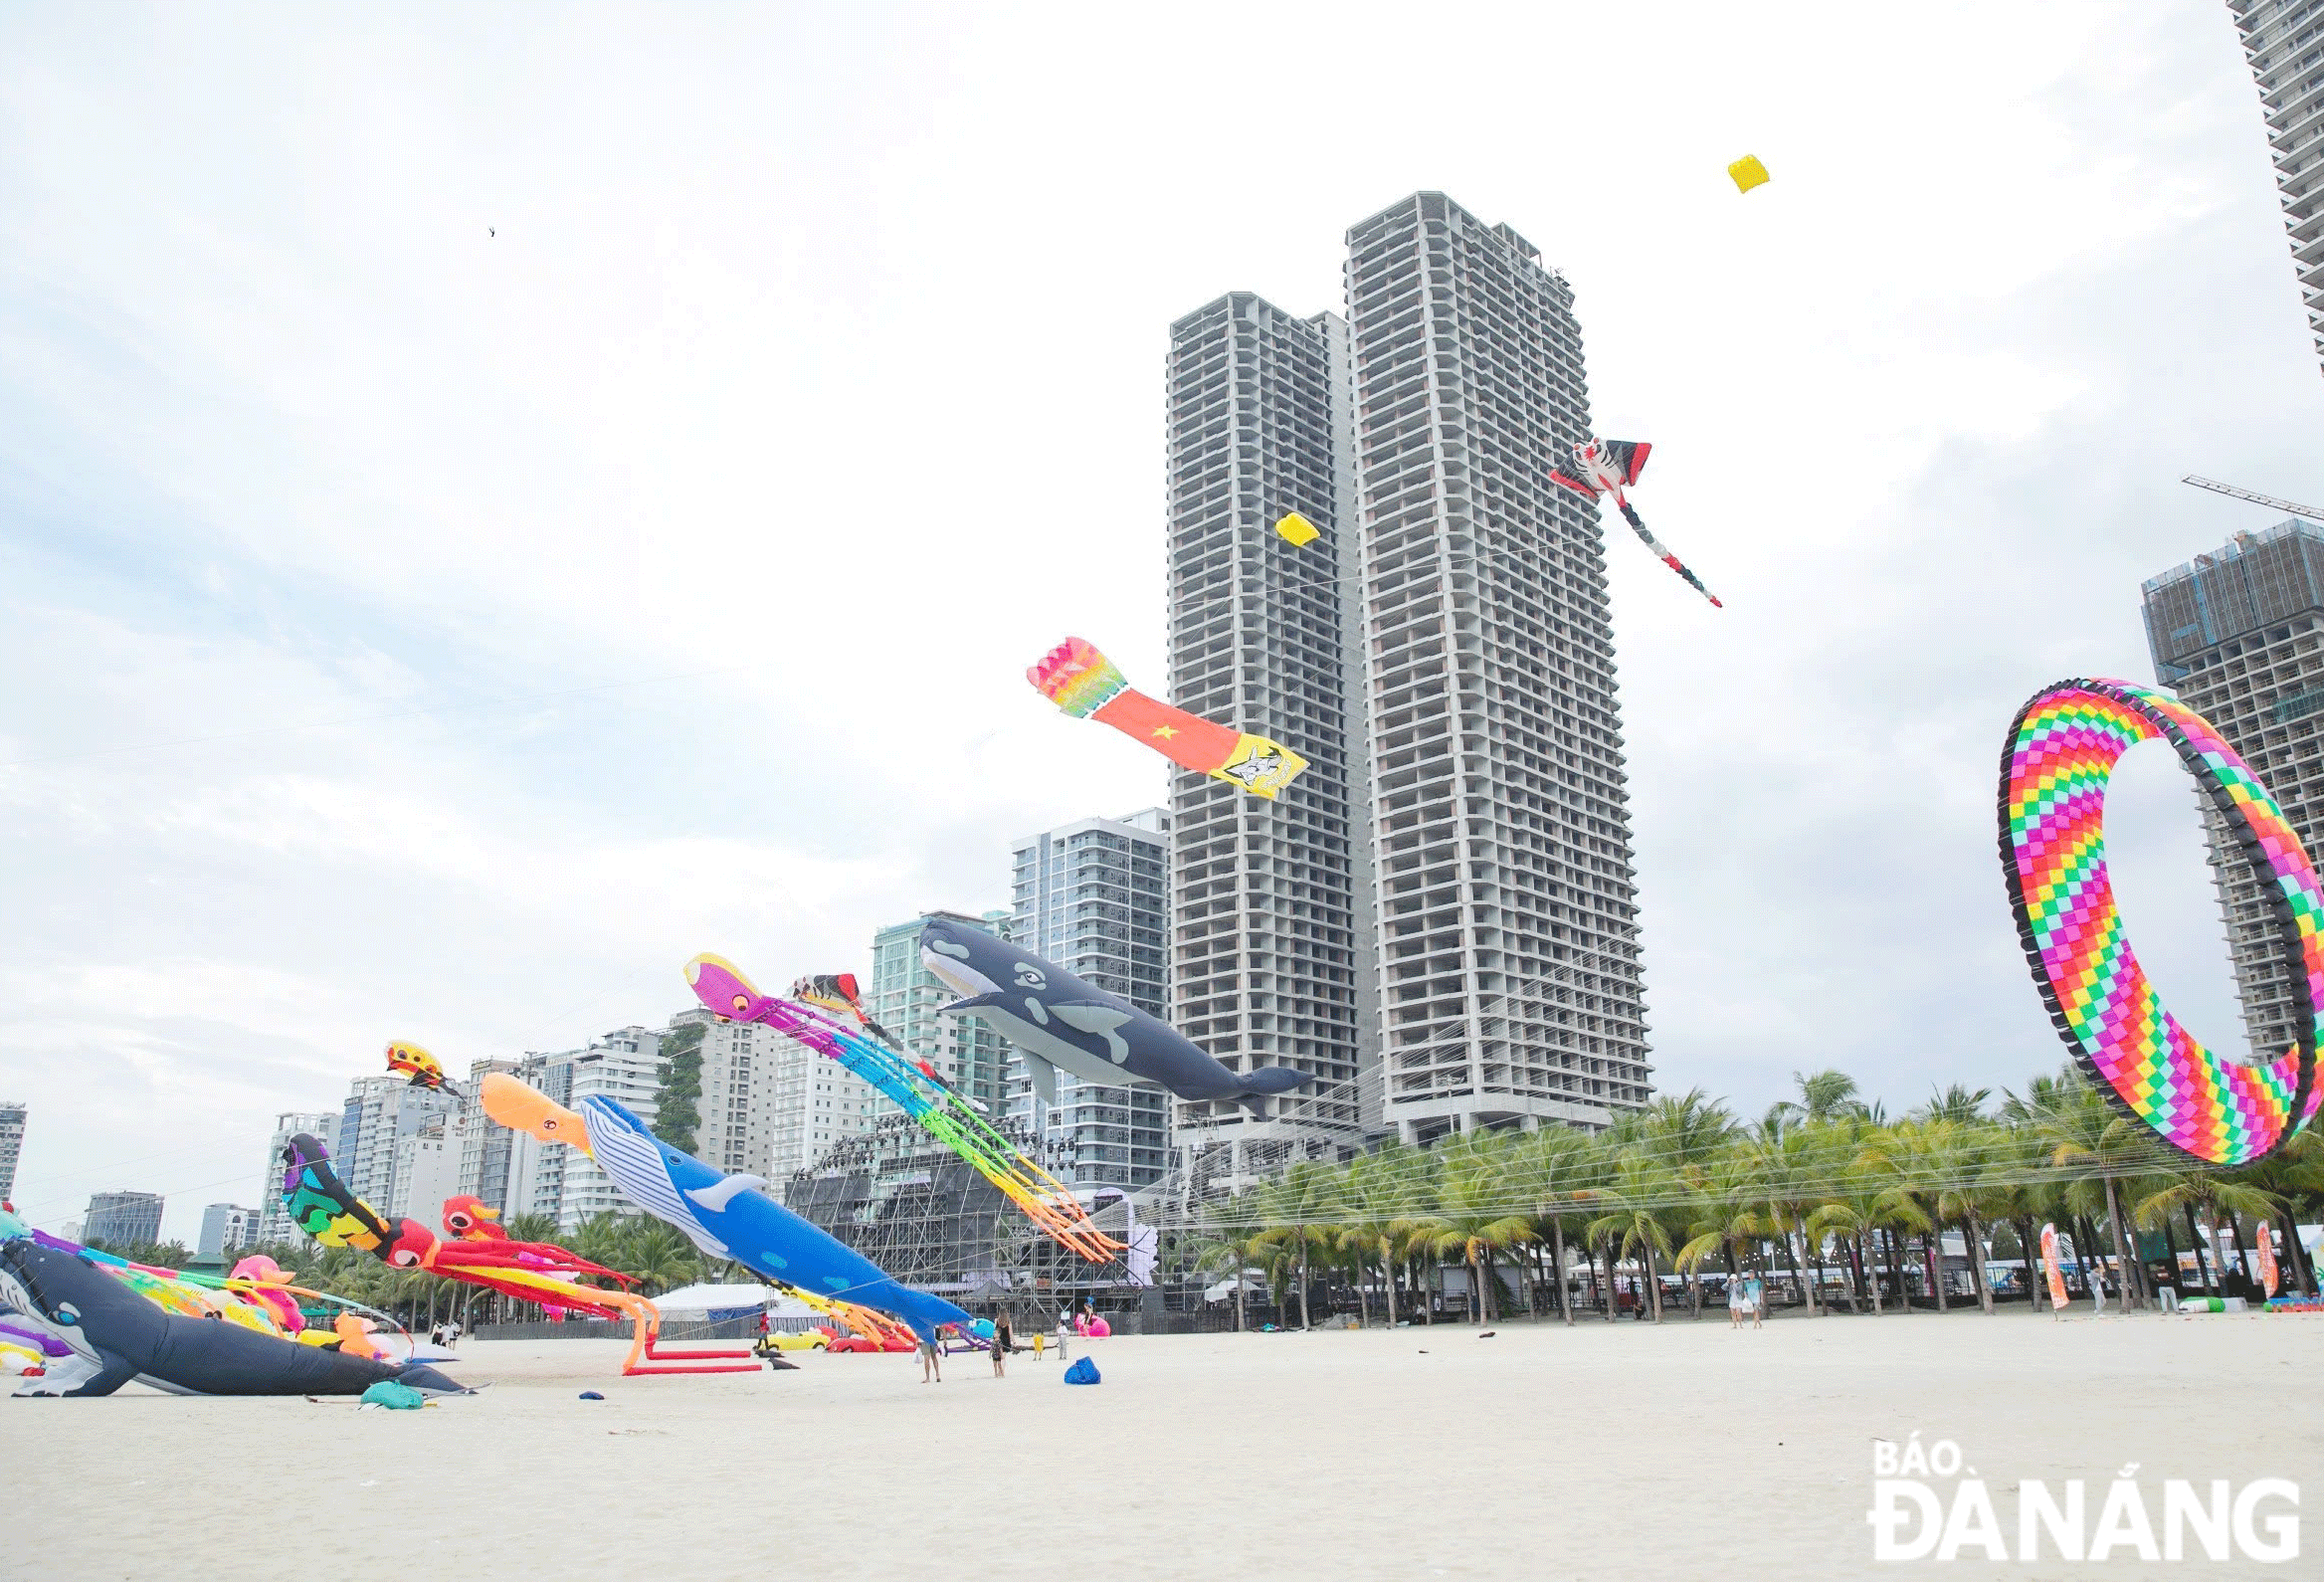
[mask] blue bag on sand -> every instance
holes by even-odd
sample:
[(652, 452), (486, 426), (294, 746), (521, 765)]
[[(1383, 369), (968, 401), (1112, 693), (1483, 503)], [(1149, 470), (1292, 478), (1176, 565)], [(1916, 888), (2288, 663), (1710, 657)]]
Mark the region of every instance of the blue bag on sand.
[(1100, 1375), (1091, 1358), (1084, 1356), (1069, 1365), (1063, 1375), (1063, 1381), (1067, 1384), (1082, 1385), (1093, 1385), (1100, 1382)]
[(421, 1409), (426, 1403), (425, 1398), (419, 1391), (393, 1380), (379, 1380), (368, 1387), (359, 1399), (361, 1404), (396, 1410)]

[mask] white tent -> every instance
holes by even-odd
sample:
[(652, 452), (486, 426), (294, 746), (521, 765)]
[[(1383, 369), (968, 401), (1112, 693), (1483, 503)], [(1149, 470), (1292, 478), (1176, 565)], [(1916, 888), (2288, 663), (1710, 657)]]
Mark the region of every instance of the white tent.
[(752, 1284), (695, 1284), (649, 1298), (664, 1315), (731, 1314), (760, 1309), (780, 1295), (772, 1287)]

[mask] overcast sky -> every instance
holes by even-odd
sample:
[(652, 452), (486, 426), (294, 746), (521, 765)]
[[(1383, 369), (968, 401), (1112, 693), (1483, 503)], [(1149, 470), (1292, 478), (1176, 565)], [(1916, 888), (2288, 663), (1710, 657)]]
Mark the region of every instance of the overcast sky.
[[(2223, 6), (1911, 7), (1179, 6), (1154, 9), (888, 7), (0, 8), (0, 1093), (33, 1104), (18, 1200), (53, 1225), (101, 1187), (170, 1193), (168, 1232), (191, 1240), (207, 1201), (255, 1202), (273, 1113), (335, 1104), (392, 1036), (469, 1060), (573, 1044), (688, 1004), (680, 963), (715, 948), (767, 981), (866, 964), (872, 929), (928, 908), (1003, 905), (1010, 836), (1163, 798), (1160, 760), (1057, 713), (1023, 683), (1023, 666), (1071, 631), (1161, 689), (1165, 326), (1226, 290), (1254, 290), (1298, 313), (1340, 306), (1345, 227), (1419, 187), (1515, 226), (1574, 283), (1599, 432), (1655, 442), (1642, 509), (1728, 603), (1714, 612), (1625, 537), (1610, 547), (1658, 1084), (1764, 1107), (1801, 1068), (1840, 1065), (1900, 1109), (1943, 1081), (2014, 1085), (2062, 1057), (2018, 954), (1995, 856), (1992, 802), (2002, 732), (2033, 690), (2076, 673), (2148, 679), (2138, 582), (2270, 516), (2177, 484), (2191, 470), (2295, 498), (2324, 496), (2324, 386), (2305, 334), (2253, 90)], [(2185, 783), (2133, 755), (2114, 829), (2139, 947), (2198, 1033), (2238, 1036)], [(1740, 197), (1723, 167), (1748, 150), (1775, 179)]]

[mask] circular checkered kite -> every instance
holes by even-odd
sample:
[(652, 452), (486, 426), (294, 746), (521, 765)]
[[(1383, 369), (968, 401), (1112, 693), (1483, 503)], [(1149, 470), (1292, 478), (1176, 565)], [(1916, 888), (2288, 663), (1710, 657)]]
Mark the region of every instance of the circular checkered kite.
[[(2026, 953), (2053, 1022), (2081, 1065), (2129, 1113), (2187, 1155), (2215, 1166), (2240, 1166), (2266, 1156), (2290, 1138), (2318, 1107), (2317, 1029), (2324, 1012), (2324, 891), (2295, 833), (2260, 780), (2203, 717), (2165, 693), (2118, 681), (2074, 679), (2043, 689), (2019, 712), (2001, 763), (2000, 851)], [(2295, 984), (2304, 984), (2311, 1011), (2295, 1043), (2262, 1065), (2231, 1061), (2207, 1048), (2169, 1014), (2131, 948), (2110, 884), (2103, 833), (2104, 798), (2115, 763), (2135, 743), (2158, 736), (2173, 746), (2247, 861), (2273, 916), (2283, 965)]]

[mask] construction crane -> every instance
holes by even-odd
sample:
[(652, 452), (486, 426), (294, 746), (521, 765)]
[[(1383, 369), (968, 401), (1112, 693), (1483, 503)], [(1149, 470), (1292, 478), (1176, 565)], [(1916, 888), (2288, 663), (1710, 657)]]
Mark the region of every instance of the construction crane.
[(2195, 487), (2278, 510), (2313, 521), (2324, 522), (2324, 511), (2287, 500), (2254, 493), (2220, 482), (2194, 475), (2185, 475), (2181, 482)]

